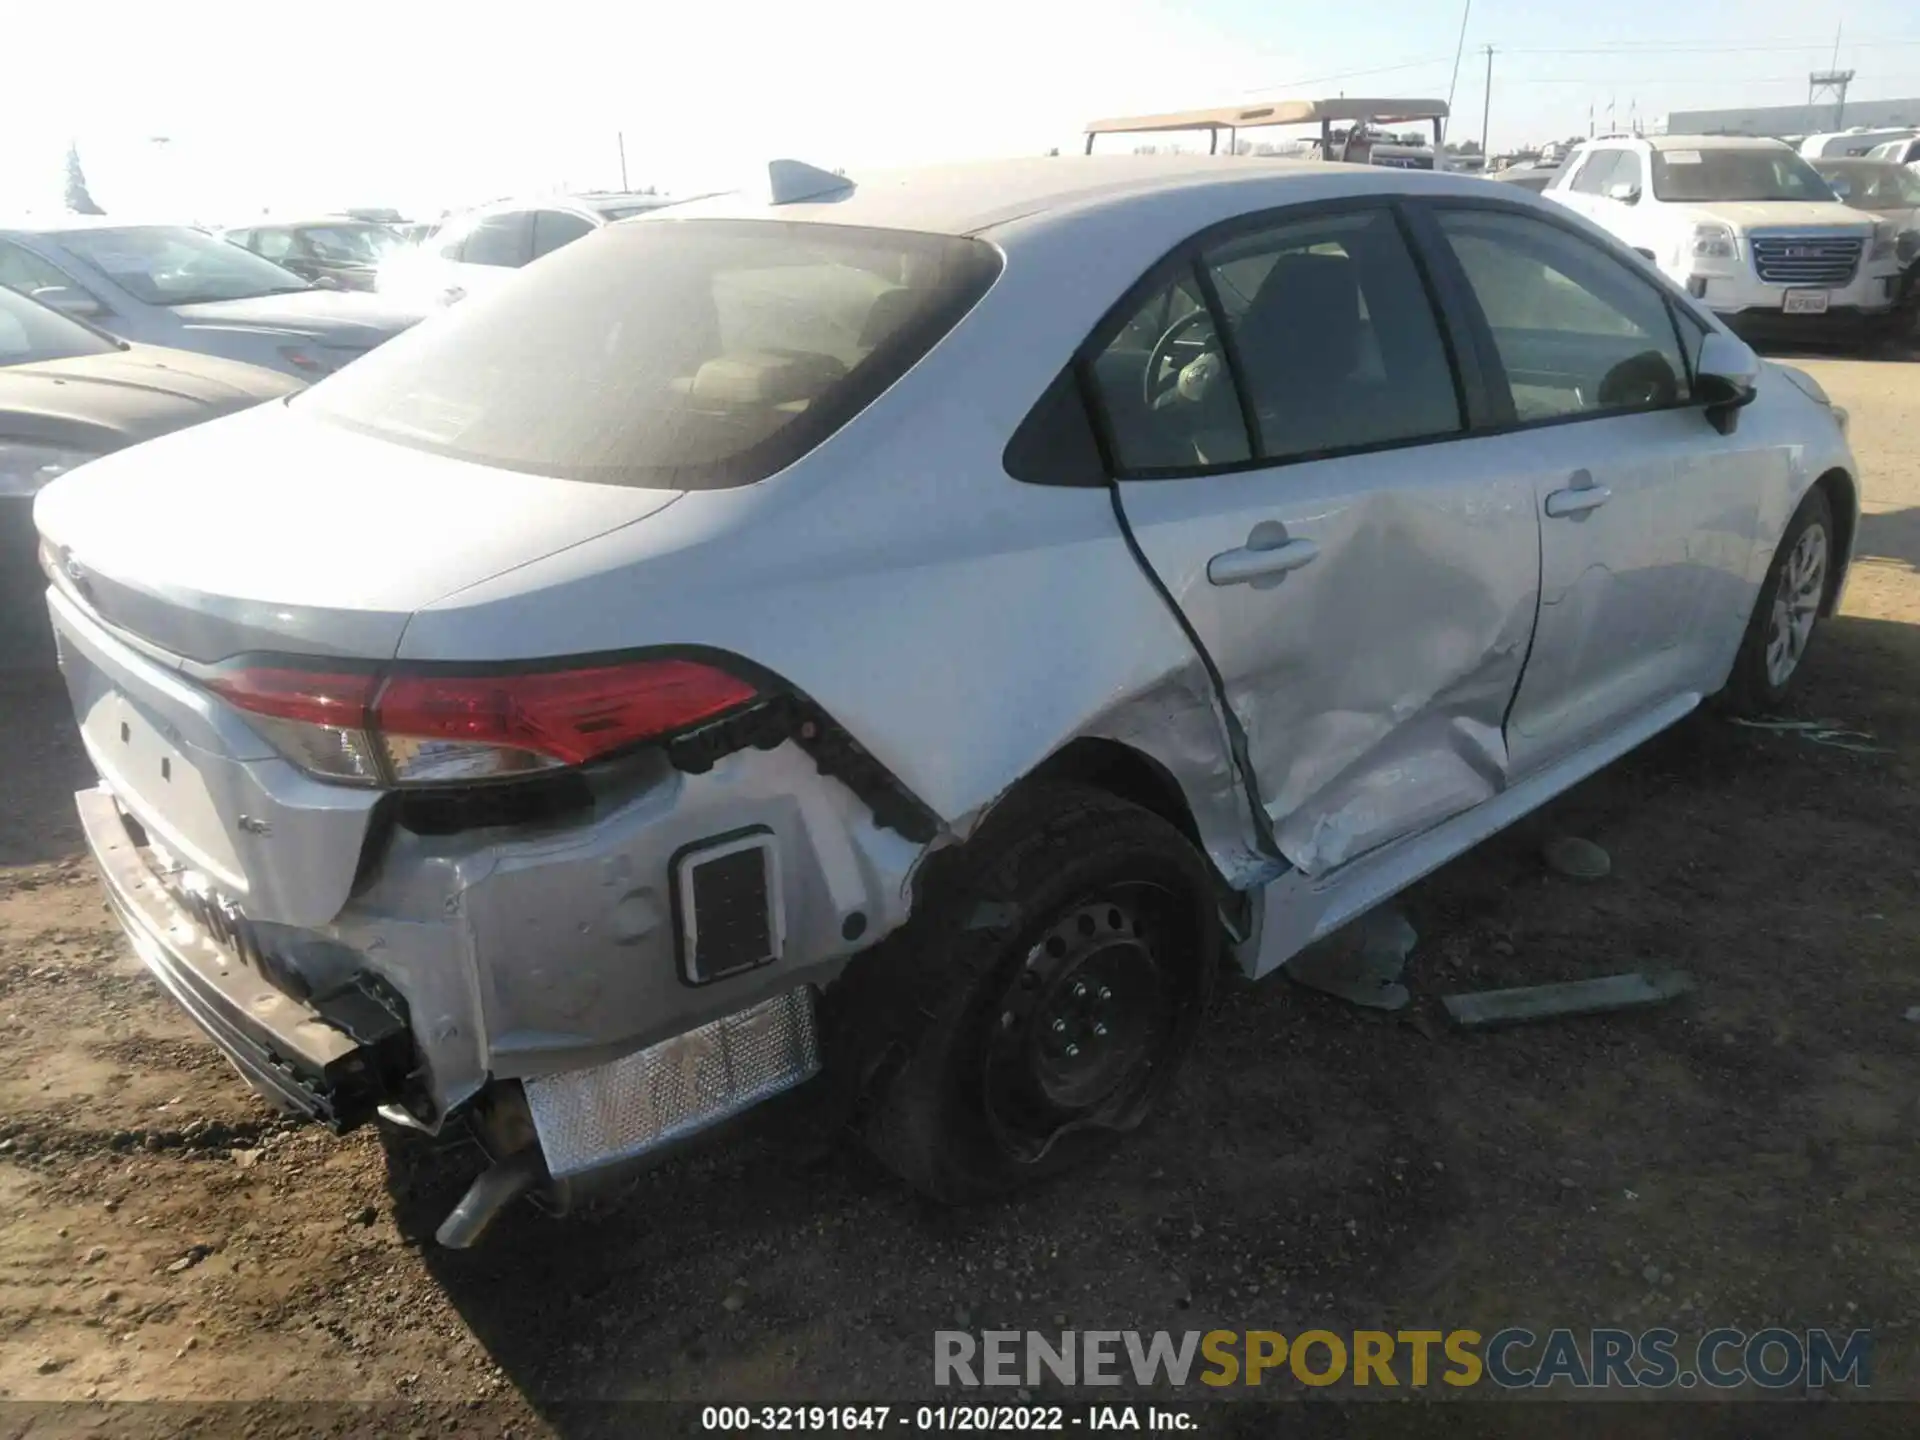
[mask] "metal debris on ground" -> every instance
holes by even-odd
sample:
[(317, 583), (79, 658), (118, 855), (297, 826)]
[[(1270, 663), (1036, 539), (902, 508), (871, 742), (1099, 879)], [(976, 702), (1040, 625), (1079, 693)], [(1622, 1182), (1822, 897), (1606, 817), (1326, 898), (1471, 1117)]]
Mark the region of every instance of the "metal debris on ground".
[(1781, 719), (1731, 717), (1731, 723), (1742, 727), (1788, 734), (1823, 747), (1864, 754), (1892, 754), (1891, 749), (1870, 743), (1877, 738), (1870, 733), (1850, 729), (1831, 721), (1813, 721)]
[(1302, 951), (1288, 962), (1284, 972), (1294, 981), (1367, 1008), (1394, 1011), (1404, 1008), (1411, 998), (1401, 979), (1408, 956), (1417, 940), (1416, 932), (1398, 907), (1383, 906), (1369, 912), (1338, 933)]
[(1449, 995), (1441, 999), (1453, 1021), (1462, 1028), (1474, 1029), (1607, 1012), (1662, 1003), (1691, 991), (1694, 981), (1688, 972), (1675, 970), (1651, 973), (1636, 972), (1567, 982)]
[(1602, 879), (1610, 874), (1611, 865), (1609, 853), (1597, 844), (1579, 837), (1561, 836), (1548, 841), (1543, 848), (1543, 857), (1550, 868), (1568, 878), (1586, 881)]

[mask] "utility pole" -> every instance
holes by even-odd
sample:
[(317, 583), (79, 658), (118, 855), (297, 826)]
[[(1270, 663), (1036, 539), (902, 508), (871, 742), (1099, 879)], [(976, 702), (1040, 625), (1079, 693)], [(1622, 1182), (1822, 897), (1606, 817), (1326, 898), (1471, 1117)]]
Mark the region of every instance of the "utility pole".
[(624, 144), (624, 132), (617, 132), (616, 135), (619, 154), (621, 189), (623, 193), (628, 192), (628, 176)]
[(1481, 142), (1481, 154), (1486, 155), (1489, 133), (1491, 85), (1494, 50), (1493, 45), (1489, 44), (1484, 47), (1486, 58), (1486, 73), (1483, 103), (1483, 122)]

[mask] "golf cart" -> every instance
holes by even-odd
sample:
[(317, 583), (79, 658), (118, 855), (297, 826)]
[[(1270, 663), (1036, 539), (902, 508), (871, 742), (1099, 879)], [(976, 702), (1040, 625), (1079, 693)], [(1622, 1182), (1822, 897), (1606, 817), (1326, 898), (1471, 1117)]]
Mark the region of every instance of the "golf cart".
[[(1226, 153), (1234, 154), (1239, 130), (1270, 127), (1318, 125), (1319, 135), (1299, 140), (1296, 153), (1324, 160), (1420, 169), (1445, 169), (1444, 124), (1449, 112), (1446, 102), (1428, 99), (1338, 98), (1315, 100), (1280, 100), (1157, 115), (1094, 120), (1085, 129), (1085, 151), (1091, 155), (1097, 135), (1198, 131), (1209, 132), (1209, 153), (1219, 153), (1222, 132), (1226, 134)], [(1430, 122), (1433, 143), (1407, 144), (1382, 132), (1381, 127)]]

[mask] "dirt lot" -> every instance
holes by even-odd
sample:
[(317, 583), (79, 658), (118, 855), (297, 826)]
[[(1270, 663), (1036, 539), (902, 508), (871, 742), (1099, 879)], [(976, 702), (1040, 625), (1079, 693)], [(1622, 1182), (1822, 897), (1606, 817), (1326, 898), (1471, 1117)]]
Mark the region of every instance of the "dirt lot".
[[(516, 1210), (475, 1253), (438, 1252), (427, 1238), (474, 1168), (471, 1151), (286, 1128), (256, 1101), (123, 954), (79, 846), (67, 794), (88, 779), (58, 693), (28, 684), (0, 692), (8, 782), (0, 853), (0, 1214), (0, 1395), (21, 1398), (354, 1398), (418, 1402), (425, 1429), (480, 1413), (533, 1432), (559, 1424), (565, 1400), (625, 1397), (881, 1399), (925, 1395), (935, 1328), (1250, 1328), (1551, 1325), (1872, 1327), (1878, 1389), (1920, 1396), (1920, 1171), (1913, 1007), (1920, 998), (1920, 364), (1808, 363), (1852, 414), (1869, 497), (1846, 615), (1822, 632), (1800, 714), (1871, 735), (1868, 754), (1699, 717), (1413, 891), (1412, 1015), (1386, 1021), (1285, 983), (1229, 986), (1207, 1045), (1168, 1112), (1102, 1169), (1001, 1208), (943, 1213), (914, 1200), (835, 1136), (805, 1092), (751, 1118), (734, 1138), (653, 1171), (623, 1200), (563, 1223)], [(1665, 1009), (1475, 1036), (1447, 1029), (1435, 998), (1448, 990), (1673, 965), (1695, 971), (1699, 993)], [(1538, 848), (1553, 833), (1585, 834), (1612, 852), (1613, 878), (1585, 886), (1546, 874)]]

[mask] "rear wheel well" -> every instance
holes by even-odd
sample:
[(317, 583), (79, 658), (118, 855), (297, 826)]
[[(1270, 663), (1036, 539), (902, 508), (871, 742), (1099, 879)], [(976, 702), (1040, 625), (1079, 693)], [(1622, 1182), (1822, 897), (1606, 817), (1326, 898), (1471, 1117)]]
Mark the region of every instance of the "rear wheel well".
[(1161, 762), (1122, 742), (1085, 736), (1074, 740), (1042, 762), (1020, 785), (1074, 783), (1100, 789), (1147, 809), (1174, 826), (1204, 855), (1206, 851), (1188, 802), (1177, 781)]
[[(1824, 474), (1814, 483), (1826, 493), (1837, 534), (1834, 538), (1836, 553), (1851, 558), (1858, 505), (1856, 483), (1844, 470), (1835, 469)], [(1834, 613), (1845, 571), (1839, 565), (1829, 567), (1826, 593), (1820, 613), (1827, 616)]]

